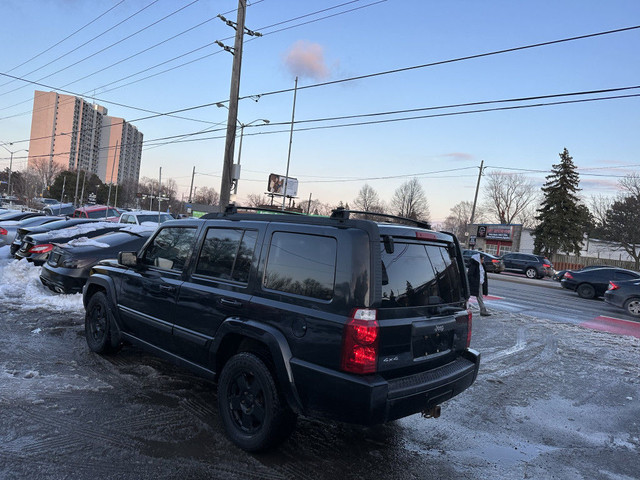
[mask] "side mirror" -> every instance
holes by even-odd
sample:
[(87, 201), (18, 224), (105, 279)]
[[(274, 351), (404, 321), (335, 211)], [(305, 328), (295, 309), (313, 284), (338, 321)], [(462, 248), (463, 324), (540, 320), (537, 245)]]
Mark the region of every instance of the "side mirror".
[(392, 236), (386, 235), (382, 235), (385, 251), (389, 254), (393, 254), (394, 252), (394, 241)]
[(134, 267), (138, 265), (138, 260), (136, 252), (119, 252), (117, 257), (118, 263), (124, 266), (130, 267)]

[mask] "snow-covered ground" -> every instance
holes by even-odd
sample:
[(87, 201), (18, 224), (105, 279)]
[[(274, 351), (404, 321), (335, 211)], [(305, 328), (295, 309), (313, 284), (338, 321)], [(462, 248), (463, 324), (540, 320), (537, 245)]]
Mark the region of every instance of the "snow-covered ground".
[(30, 310), (83, 311), (82, 298), (81, 294), (63, 295), (52, 292), (40, 282), (39, 277), (41, 267), (35, 266), (25, 260), (16, 260), (10, 257), (10, 246), (0, 247), (0, 302), (9, 305), (15, 305), (26, 311)]

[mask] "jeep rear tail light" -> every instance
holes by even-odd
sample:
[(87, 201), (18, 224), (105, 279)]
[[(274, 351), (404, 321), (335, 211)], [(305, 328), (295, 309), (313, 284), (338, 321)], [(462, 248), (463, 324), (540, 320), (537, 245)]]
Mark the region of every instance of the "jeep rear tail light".
[(8, 231), (6, 229), (2, 228), (0, 228), (0, 235), (7, 235), (8, 233)]
[(496, 264), (500, 262), (500, 260), (496, 259), (492, 259), (491, 262)]
[(40, 244), (42, 245), (37, 245), (30, 248), (28, 253), (35, 254), (41, 254), (49, 252), (55, 247), (51, 244)]
[(341, 367), (343, 371), (358, 374), (367, 374), (376, 372), (378, 354), (379, 332), (379, 326), (377, 320), (377, 311), (368, 309), (356, 309), (344, 328), (343, 335), (343, 343), (341, 359)]
[(614, 290), (620, 288), (612, 281), (610, 281), (609, 284), (608, 290)]
[(567, 278), (572, 279), (574, 278), (571, 274), (570, 272), (565, 272), (564, 276), (563, 277), (563, 278)]
[(543, 267), (547, 268), (551, 268), (551, 265), (546, 263), (545, 264), (544, 262)]
[(467, 309), (466, 314), (456, 317), (456, 321), (458, 324), (462, 324), (466, 323), (466, 348), (469, 348), (471, 342), (472, 332), (472, 313), (470, 309)]

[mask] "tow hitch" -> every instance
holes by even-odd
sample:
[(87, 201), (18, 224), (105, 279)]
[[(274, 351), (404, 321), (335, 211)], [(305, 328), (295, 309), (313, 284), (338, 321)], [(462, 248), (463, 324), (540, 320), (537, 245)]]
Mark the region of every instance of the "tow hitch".
[(421, 414), (423, 418), (436, 418), (440, 417), (441, 411), (441, 405), (437, 405), (435, 406), (429, 410), (422, 410)]

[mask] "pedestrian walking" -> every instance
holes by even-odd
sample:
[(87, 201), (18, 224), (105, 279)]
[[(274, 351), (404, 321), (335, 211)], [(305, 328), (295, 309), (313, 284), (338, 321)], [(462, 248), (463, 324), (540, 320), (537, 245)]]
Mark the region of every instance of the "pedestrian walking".
[(480, 310), (480, 316), (489, 316), (491, 315), (486, 308), (484, 303), (483, 296), (488, 294), (488, 281), (486, 272), (483, 266), (483, 256), (481, 253), (477, 253), (472, 256), (468, 272), (468, 278), (471, 295), (476, 297)]

